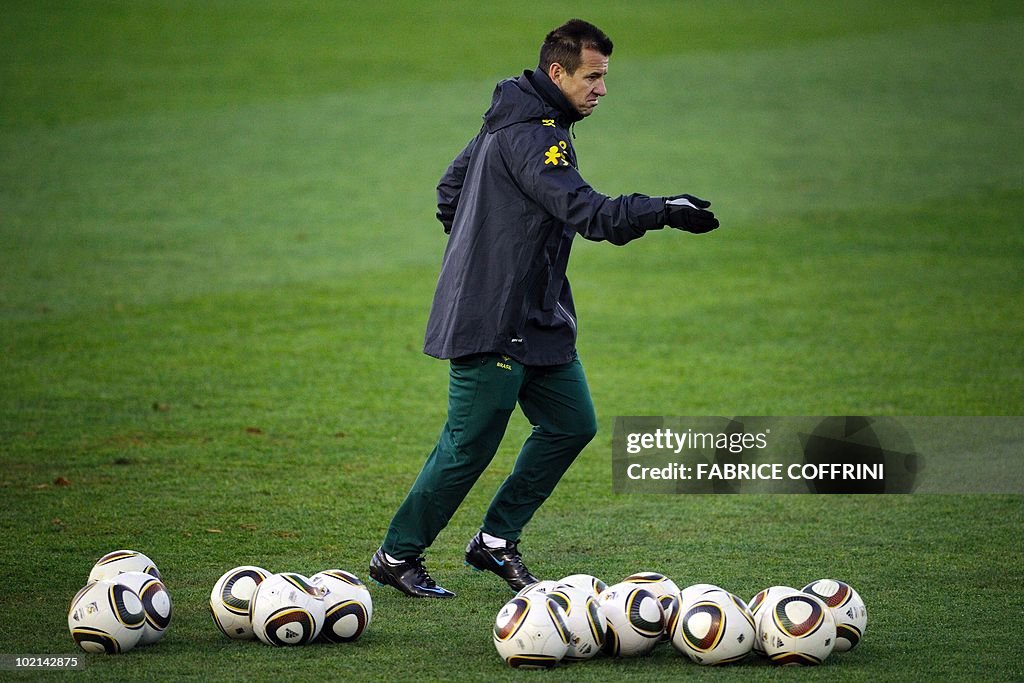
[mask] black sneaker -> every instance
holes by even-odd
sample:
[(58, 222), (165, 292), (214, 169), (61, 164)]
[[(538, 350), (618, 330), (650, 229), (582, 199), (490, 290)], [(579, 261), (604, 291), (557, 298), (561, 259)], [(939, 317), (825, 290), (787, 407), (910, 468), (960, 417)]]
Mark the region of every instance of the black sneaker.
[(424, 566), (422, 558), (401, 561), (394, 563), (388, 561), (382, 549), (378, 549), (371, 559), (369, 577), (379, 584), (392, 586), (408, 596), (413, 597), (442, 598), (453, 598), (457, 595), (441, 587), (431, 578)]
[(477, 570), (493, 572), (506, 581), (511, 588), (517, 592), (523, 588), (538, 581), (527, 569), (517, 548), (517, 543), (509, 543), (505, 548), (491, 548), (486, 546), (482, 538), (482, 534), (478, 533), (470, 542), (467, 547), (465, 556), (466, 564)]

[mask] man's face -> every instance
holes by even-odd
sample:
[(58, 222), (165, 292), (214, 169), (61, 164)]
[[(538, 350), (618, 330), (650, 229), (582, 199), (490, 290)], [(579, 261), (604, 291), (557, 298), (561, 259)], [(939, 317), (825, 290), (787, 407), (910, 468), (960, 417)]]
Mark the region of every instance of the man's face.
[(575, 72), (569, 75), (557, 62), (550, 67), (549, 75), (573, 107), (584, 117), (589, 116), (597, 105), (599, 98), (607, 94), (604, 78), (608, 71), (608, 57), (593, 49), (584, 48), (581, 55), (582, 62)]

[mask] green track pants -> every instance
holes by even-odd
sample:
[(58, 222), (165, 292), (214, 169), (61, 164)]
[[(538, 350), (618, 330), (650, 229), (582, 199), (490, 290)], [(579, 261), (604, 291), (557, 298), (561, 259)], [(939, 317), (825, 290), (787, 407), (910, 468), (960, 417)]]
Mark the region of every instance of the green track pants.
[(419, 557), (447, 524), (481, 474), (490, 463), (504, 435), (510, 417), (518, 402), (534, 430), (524, 443), (511, 472), (496, 493), (483, 519), (482, 530), (497, 537), (517, 542), (522, 531), (540, 505), (549, 497), (563, 474), (596, 433), (596, 416), (583, 368), (578, 359), (558, 366), (525, 366), (503, 355), (483, 354), (450, 361), (448, 416), (438, 441), (392, 521), (383, 544), (384, 551), (399, 559)]

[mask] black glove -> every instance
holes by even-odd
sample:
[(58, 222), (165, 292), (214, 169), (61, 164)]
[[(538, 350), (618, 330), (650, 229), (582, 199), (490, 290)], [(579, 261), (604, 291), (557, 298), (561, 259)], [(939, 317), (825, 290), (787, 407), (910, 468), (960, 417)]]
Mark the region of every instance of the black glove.
[(719, 227), (719, 222), (711, 211), (707, 210), (711, 203), (707, 201), (688, 194), (684, 194), (665, 198), (665, 223), (670, 227), (682, 229), (688, 232), (699, 234), (707, 233)]

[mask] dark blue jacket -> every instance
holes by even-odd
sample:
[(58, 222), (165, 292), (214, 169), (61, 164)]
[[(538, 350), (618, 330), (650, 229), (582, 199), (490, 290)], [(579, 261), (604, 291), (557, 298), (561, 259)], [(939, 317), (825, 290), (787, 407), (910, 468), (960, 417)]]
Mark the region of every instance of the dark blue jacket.
[(447, 360), (482, 352), (502, 353), (528, 365), (556, 365), (574, 358), (577, 324), (566, 269), (574, 236), (622, 245), (664, 225), (664, 199), (637, 194), (612, 198), (595, 191), (579, 174), (569, 127), (581, 118), (545, 73), (528, 71), (521, 76), (499, 82), (481, 130), (449, 166), (438, 186), (438, 217), (449, 236), (426, 330), (424, 353)]

